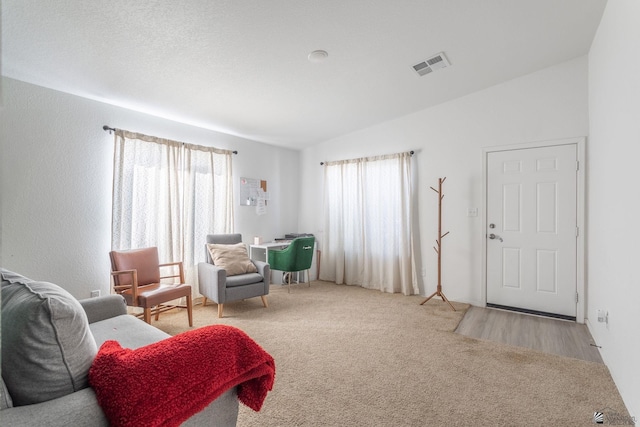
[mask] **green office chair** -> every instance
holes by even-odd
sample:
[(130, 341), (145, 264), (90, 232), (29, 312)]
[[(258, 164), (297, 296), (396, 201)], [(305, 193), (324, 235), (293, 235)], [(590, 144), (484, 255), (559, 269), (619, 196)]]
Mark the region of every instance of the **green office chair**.
[(310, 287), (309, 270), (311, 266), (312, 262), (315, 239), (315, 237), (300, 237), (292, 240), (291, 244), (283, 250), (268, 250), (268, 262), (272, 270), (279, 270), (288, 273), (287, 283), (288, 281), (288, 292), (290, 292), (291, 284), (291, 277), (293, 272), (306, 271)]

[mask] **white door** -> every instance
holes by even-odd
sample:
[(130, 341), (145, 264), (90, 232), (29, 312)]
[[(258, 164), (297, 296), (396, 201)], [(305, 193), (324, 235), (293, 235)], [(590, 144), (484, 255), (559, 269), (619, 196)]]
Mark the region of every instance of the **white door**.
[(575, 144), (562, 145), (491, 152), (487, 153), (487, 237), (486, 242), (487, 304), (558, 315), (575, 319), (577, 304), (577, 148)]

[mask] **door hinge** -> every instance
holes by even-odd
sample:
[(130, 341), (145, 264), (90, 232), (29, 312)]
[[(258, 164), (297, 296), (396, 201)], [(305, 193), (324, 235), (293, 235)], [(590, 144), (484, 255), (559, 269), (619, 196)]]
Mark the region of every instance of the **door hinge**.
[(580, 167), (580, 162), (578, 161), (576, 161), (576, 170), (578, 171), (580, 170), (579, 165)]
[(579, 295), (576, 291), (576, 303), (580, 302), (579, 301)]
[(577, 225), (576, 227), (576, 237), (579, 237), (580, 233), (579, 231), (580, 231), (579, 227)]

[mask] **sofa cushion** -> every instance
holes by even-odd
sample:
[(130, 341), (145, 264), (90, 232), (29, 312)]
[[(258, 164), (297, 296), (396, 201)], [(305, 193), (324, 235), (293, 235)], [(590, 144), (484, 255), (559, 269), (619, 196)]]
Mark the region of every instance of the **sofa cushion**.
[(247, 252), (246, 246), (243, 242), (235, 244), (206, 244), (214, 265), (224, 269), (226, 272), (227, 276), (249, 273), (253, 273), (257, 272), (257, 268), (249, 258)]
[(122, 347), (133, 349), (154, 343), (170, 337), (170, 335), (134, 316), (127, 314), (117, 316), (89, 324), (89, 326), (98, 347), (108, 340), (116, 340)]
[(79, 302), (66, 291), (55, 284), (32, 280), (2, 269), (1, 309), (2, 323), (2, 376), (15, 406), (27, 405), (46, 401), (72, 393), (88, 386), (88, 371), (97, 352), (97, 346), (89, 328), (87, 317)]
[(226, 287), (229, 288), (235, 287), (239, 287), (251, 284), (264, 282), (264, 277), (257, 273), (247, 273), (249, 274), (238, 275), (227, 278), (226, 283)]

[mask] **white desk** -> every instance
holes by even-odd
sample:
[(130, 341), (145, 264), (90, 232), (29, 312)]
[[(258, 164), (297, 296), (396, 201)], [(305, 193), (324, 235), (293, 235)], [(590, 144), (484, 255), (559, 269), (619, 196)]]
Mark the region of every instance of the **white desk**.
[[(280, 241), (278, 242), (271, 242), (254, 245), (249, 245), (249, 255), (250, 259), (264, 262), (268, 263), (269, 256), (268, 255), (269, 250), (281, 250), (285, 248), (290, 245), (290, 241)], [(271, 275), (270, 282), (276, 284), (283, 284), (283, 271), (271, 270)]]
[(279, 242), (271, 242), (254, 245), (249, 245), (249, 255), (250, 259), (259, 261), (268, 262), (268, 250), (280, 250), (285, 248), (290, 245), (291, 241), (281, 241)]

